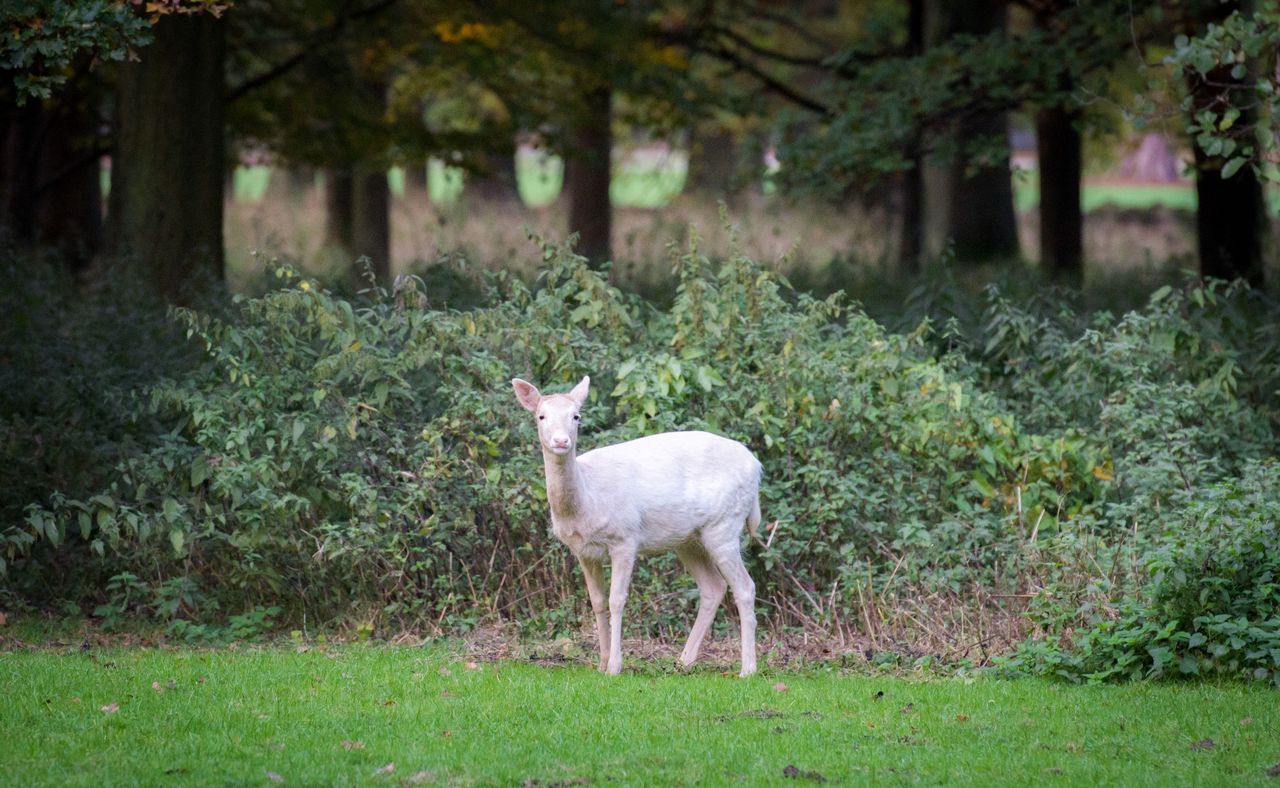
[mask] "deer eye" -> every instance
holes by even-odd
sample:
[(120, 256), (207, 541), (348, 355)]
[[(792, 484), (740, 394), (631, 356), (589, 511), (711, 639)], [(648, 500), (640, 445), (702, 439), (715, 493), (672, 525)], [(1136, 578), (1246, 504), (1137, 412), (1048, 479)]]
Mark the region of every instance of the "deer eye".
[(577, 414), (576, 413), (573, 417), (573, 418), (575, 421), (579, 421), (580, 420), (580, 416)]
[(538, 418), (541, 422), (541, 420), (545, 420), (545, 415), (539, 415)]

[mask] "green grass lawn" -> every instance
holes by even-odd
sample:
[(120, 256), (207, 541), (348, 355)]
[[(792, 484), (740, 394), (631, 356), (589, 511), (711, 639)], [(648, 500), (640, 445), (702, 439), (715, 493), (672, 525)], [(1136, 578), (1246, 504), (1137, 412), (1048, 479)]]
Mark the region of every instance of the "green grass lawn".
[(788, 784), (811, 781), (872, 784), (1276, 784), (1266, 770), (1280, 762), (1280, 695), (1263, 687), (1226, 684), (1071, 686), (1035, 680), (909, 679), (818, 671), (762, 675), (744, 681), (707, 668), (683, 675), (632, 664), (621, 678), (605, 677), (584, 666), (545, 667), (525, 662), (468, 663), (455, 645), (426, 647), (346, 646), (300, 653), (286, 649), (27, 651), (0, 653), (0, 782), (10, 784), (327, 784), (336, 783), (589, 784)]

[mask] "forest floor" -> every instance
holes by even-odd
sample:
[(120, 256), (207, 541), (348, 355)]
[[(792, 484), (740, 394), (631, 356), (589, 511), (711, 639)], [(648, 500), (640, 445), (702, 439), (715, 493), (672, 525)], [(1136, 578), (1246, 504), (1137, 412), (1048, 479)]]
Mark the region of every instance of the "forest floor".
[(768, 668), (748, 680), (735, 677), (736, 663), (719, 651), (709, 664), (678, 672), (668, 660), (632, 656), (620, 677), (601, 676), (579, 654), (564, 658), (553, 645), (506, 657), (491, 644), (448, 640), (409, 644), (292, 642), (266, 646), (174, 647), (143, 638), (19, 640), (11, 636), (0, 647), (0, 738), (0, 782), (27, 785), (91, 785), (181, 783), (218, 784), (491, 784), (514, 785), (805, 783), (938, 784), (1273, 784), (1280, 771), (1280, 709), (1274, 689), (1235, 683), (1159, 683), (1081, 686), (1038, 680), (912, 673), (879, 673), (822, 662), (791, 669)]

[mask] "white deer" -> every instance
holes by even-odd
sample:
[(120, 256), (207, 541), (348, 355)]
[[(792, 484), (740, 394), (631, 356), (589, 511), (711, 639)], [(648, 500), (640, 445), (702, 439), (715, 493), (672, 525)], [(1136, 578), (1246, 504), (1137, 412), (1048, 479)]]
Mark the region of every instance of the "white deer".
[[(580, 561), (595, 617), (600, 653), (599, 670), (618, 675), (622, 665), (622, 616), (636, 556), (674, 551), (697, 582), (700, 594), (699, 611), (680, 659), (686, 667), (695, 661), (728, 585), (732, 589), (741, 622), (741, 677), (756, 672), (754, 584), (742, 561), (740, 541), (744, 523), (753, 535), (761, 519), (758, 496), (762, 468), (744, 444), (709, 433), (698, 431), (660, 433), (576, 455), (580, 411), (587, 398), (590, 381), (587, 376), (566, 394), (542, 395), (535, 386), (519, 378), (512, 381), (518, 401), (536, 416), (554, 532)], [(607, 555), (611, 564), (609, 595), (604, 594), (603, 561)]]

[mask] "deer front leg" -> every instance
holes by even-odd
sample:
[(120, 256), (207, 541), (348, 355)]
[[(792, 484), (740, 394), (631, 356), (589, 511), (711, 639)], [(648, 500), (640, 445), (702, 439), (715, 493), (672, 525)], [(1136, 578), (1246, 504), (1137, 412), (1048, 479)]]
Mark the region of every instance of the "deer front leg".
[(582, 568), (590, 601), (594, 615), (600, 659), (597, 668), (602, 672), (606, 670), (610, 653), (609, 609), (604, 589), (603, 561), (590, 559), (579, 556), (579, 562)]
[(610, 549), (611, 570), (609, 604), (610, 627), (611, 631), (609, 657), (606, 671), (612, 675), (620, 674), (622, 665), (622, 615), (628, 593), (637, 550), (634, 545), (624, 544)]

